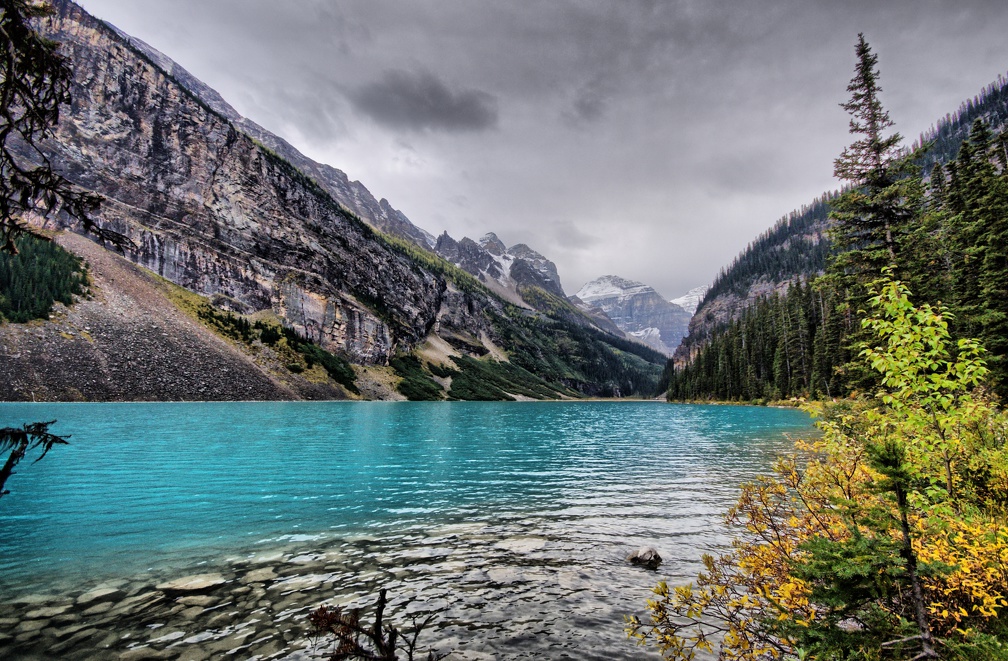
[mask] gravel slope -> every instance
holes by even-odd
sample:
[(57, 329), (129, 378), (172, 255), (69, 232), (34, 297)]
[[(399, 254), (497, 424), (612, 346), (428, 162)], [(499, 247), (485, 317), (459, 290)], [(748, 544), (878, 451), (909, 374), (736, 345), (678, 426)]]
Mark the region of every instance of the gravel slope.
[(164, 285), (154, 275), (79, 235), (63, 234), (56, 239), (62, 246), (86, 259), (92, 280), (92, 299), (78, 301), (69, 309), (57, 304), (50, 321), (0, 325), (0, 400), (17, 401), (89, 400), (94, 401), (187, 400), (251, 400), (330, 399), (346, 397), (337, 387), (304, 383), (284, 383), (244, 353), (180, 311), (164, 294)]

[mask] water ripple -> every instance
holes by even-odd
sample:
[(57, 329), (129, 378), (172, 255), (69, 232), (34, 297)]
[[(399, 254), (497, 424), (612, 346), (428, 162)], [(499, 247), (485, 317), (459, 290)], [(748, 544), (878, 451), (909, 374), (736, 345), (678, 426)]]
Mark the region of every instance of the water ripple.
[[(29, 592), (72, 592), (111, 579), (145, 580), (256, 557), (309, 558), (326, 555), (326, 568), (284, 579), (314, 581), (327, 587), (285, 611), (284, 618), (299, 618), (320, 600), (368, 600), (378, 586), (387, 586), (402, 606), (410, 598), (443, 611), (435, 636), (459, 658), (628, 658), (639, 653), (622, 638), (622, 614), (639, 610), (656, 580), (682, 581), (696, 572), (700, 555), (727, 542), (720, 520), (741, 482), (766, 469), (785, 444), (784, 432), (806, 433), (809, 419), (797, 411), (742, 407), (675, 406), (657, 403), (355, 403), (0, 405), (0, 426), (58, 418), (54, 433), (73, 434), (70, 446), (57, 448), (41, 464), (26, 465), (11, 479), (0, 517), (0, 599)], [(666, 561), (657, 574), (629, 566), (624, 556), (643, 543), (657, 547)]]

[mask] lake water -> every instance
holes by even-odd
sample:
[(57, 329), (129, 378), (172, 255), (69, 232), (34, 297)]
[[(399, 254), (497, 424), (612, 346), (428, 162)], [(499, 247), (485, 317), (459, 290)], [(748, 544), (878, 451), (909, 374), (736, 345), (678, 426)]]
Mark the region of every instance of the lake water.
[[(366, 604), (385, 585), (396, 607), (437, 609), (440, 617), (423, 638), (454, 658), (629, 658), (641, 655), (623, 635), (623, 614), (642, 611), (650, 589), (660, 579), (684, 583), (697, 572), (701, 553), (718, 550), (728, 539), (720, 518), (736, 497), (738, 484), (768, 469), (775, 455), (789, 447), (785, 434), (808, 434), (812, 424), (803, 412), (770, 408), (675, 405), (654, 402), (404, 403), (346, 403), (0, 404), (0, 427), (57, 418), (53, 433), (71, 435), (69, 446), (58, 446), (40, 463), (21, 462), (0, 503), (0, 602), (38, 603), (37, 595), (75, 595), (108, 584), (128, 594), (177, 576), (218, 571), (242, 586), (249, 567), (271, 566), (290, 588), (258, 610), (281, 622), (302, 623), (309, 608), (323, 602)], [(145, 647), (181, 654), (186, 645), (207, 645), (217, 630), (192, 611), (181, 624), (166, 610), (102, 639), (114, 649)], [(656, 573), (627, 565), (625, 555), (644, 544), (656, 547), (665, 561)], [(291, 635), (272, 641), (277, 658), (304, 658), (319, 653)], [(243, 618), (234, 596), (218, 598)], [(165, 626), (179, 629), (178, 637), (162, 640)], [(43, 638), (24, 635), (23, 645), (38, 645)], [(255, 646), (245, 646), (239, 656), (258, 655)], [(93, 636), (73, 645), (96, 644)]]

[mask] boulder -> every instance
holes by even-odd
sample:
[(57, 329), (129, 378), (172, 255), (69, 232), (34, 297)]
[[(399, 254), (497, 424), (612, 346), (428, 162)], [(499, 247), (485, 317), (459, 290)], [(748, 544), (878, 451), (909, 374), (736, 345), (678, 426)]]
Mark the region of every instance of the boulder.
[(661, 563), (662, 559), (657, 550), (649, 546), (644, 546), (627, 556), (627, 561), (634, 565), (642, 566), (655, 571)]

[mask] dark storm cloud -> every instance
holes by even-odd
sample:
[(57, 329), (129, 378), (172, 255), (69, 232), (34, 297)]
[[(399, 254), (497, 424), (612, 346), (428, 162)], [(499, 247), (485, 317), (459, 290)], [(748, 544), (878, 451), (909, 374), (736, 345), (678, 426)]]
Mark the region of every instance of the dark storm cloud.
[(451, 132), (468, 131), (480, 131), (496, 127), (498, 120), (497, 99), (491, 94), (475, 89), (452, 90), (434, 74), (427, 71), (411, 72), (400, 70), (385, 71), (381, 79), (366, 85), (350, 94), (351, 101), (356, 108), (379, 123), (394, 129), (445, 131)]
[(602, 118), (607, 108), (611, 94), (609, 86), (602, 77), (596, 77), (578, 89), (570, 108), (566, 109), (563, 114), (564, 119), (574, 124), (581, 124), (593, 122)]

